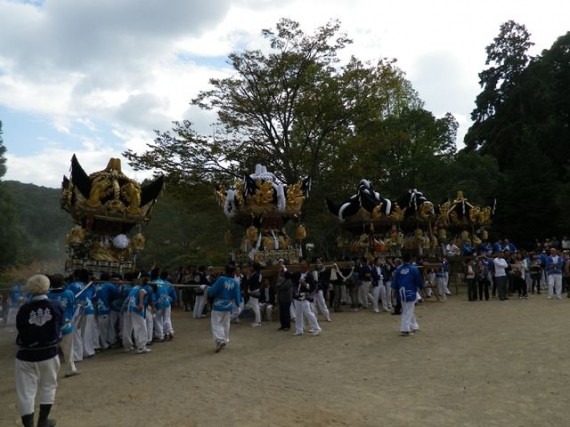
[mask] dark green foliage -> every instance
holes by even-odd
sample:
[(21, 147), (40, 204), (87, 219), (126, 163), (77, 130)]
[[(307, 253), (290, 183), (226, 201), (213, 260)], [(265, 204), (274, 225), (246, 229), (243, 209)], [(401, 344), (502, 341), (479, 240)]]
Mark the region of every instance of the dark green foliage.
[(23, 231), (18, 220), (18, 212), (14, 205), (12, 195), (8, 184), (1, 179), (6, 173), (6, 160), (5, 156), (6, 148), (3, 144), (2, 131), (2, 122), (0, 121), (0, 269), (6, 266), (11, 265), (18, 261), (22, 249), (24, 244)]
[(500, 34), (487, 49), (488, 61), (492, 66), (480, 74), (483, 90), (476, 100), (477, 107), (473, 113), (474, 124), (469, 130), (465, 139), (467, 150), (488, 154), (497, 159), (504, 181), (497, 187), (498, 207), (495, 225), (513, 240), (517, 240), (521, 243), (530, 243), (535, 237), (542, 238), (566, 233), (569, 223), (567, 219), (568, 202), (570, 147), (570, 32), (559, 38), (550, 49), (544, 50), (540, 56), (531, 58), (526, 52), (532, 44), (529, 40), (530, 36), (524, 27), (510, 21), (502, 25)]
[(139, 265), (144, 266), (156, 262), (159, 266), (172, 270), (181, 266), (206, 264), (223, 265), (228, 261), (229, 248), (224, 245), (224, 234), (227, 229), (225, 217), (222, 210), (216, 203), (213, 185), (196, 184), (191, 186), (169, 185), (158, 200), (153, 210), (152, 219), (142, 230), (147, 242), (146, 247), (139, 259)]
[(11, 199), (9, 203), (12, 210), (17, 213), (18, 225), (10, 231), (17, 236), (9, 241), (17, 256), (7, 264), (19, 263), (26, 264), (36, 260), (48, 260), (61, 259), (63, 264), (65, 257), (65, 236), (73, 224), (68, 214), (60, 208), (60, 190), (11, 181), (7, 181), (3, 183), (9, 191)]
[(5, 159), (6, 148), (3, 143), (3, 138), (2, 121), (0, 121), (0, 179), (5, 175), (6, 171), (6, 157)]

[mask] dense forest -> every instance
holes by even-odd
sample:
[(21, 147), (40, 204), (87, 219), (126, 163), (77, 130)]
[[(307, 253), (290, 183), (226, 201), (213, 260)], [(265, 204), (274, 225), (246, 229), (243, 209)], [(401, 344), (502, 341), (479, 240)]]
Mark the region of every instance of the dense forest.
[[(210, 80), (210, 88), (199, 93), (191, 102), (196, 107), (217, 112), (214, 135), (202, 135), (194, 130), (191, 118), (175, 123), (171, 130), (159, 130), (145, 153), (123, 152), (133, 168), (151, 169), (166, 176), (167, 185), (154, 210), (152, 219), (144, 231), (148, 245), (139, 262), (156, 262), (173, 269), (184, 264), (221, 263), (228, 257), (229, 246), (224, 244), (224, 235), (229, 228), (238, 234), (244, 231), (228, 223), (213, 194), (217, 184), (230, 185), (260, 163), (289, 183), (309, 175), (313, 178), (313, 187), (301, 220), (306, 224), (317, 254), (333, 254), (339, 223), (326, 210), (324, 197), (341, 201), (353, 193), (361, 178), (369, 179), (384, 197), (396, 198), (412, 187), (420, 190), (437, 205), (453, 198), (458, 189), (473, 203), (483, 206), (497, 204), (490, 238), (506, 237), (524, 247), (537, 238), (560, 236), (570, 228), (570, 199), (570, 32), (556, 40), (551, 48), (534, 57), (528, 53), (533, 41), (525, 26), (511, 21), (502, 24), (498, 35), (487, 47), (487, 64), (480, 74), (481, 93), (476, 97), (471, 126), (465, 138), (465, 148), (457, 152), (457, 122), (450, 113), (438, 118), (430, 112), (394, 60), (384, 58), (370, 64), (353, 57), (342, 64), (340, 53), (351, 41), (334, 21), (306, 35), (295, 21), (282, 19), (273, 30), (262, 30), (268, 49), (230, 53), (228, 60), (234, 71), (232, 77)], [(65, 258), (64, 239), (71, 222), (59, 205), (59, 191), (0, 180), (0, 267), (43, 258)], [(0, 178), (6, 173), (0, 121)]]

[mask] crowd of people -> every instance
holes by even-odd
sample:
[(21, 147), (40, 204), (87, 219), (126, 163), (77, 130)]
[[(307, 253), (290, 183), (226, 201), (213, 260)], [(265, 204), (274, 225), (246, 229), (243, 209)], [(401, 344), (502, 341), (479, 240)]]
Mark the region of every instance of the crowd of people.
[[(147, 354), (153, 343), (173, 340), (174, 336), (171, 314), (173, 305), (192, 313), (192, 318), (201, 319), (209, 314), (216, 353), (220, 351), (230, 342), (230, 325), (252, 318), (251, 327), (258, 328), (268, 320), (279, 319), (278, 331), (290, 331), (295, 322), (293, 335), (299, 337), (307, 333), (317, 337), (323, 333), (321, 322), (331, 322), (333, 312), (371, 310), (375, 313), (385, 312), (401, 316), (400, 333), (404, 337), (420, 331), (414, 312), (415, 305), (434, 296), (445, 299), (450, 294), (449, 285), (453, 252), (447, 252), (436, 261), (430, 263), (406, 253), (401, 258), (379, 257), (373, 260), (365, 257), (346, 262), (325, 262), (317, 257), (311, 264), (304, 258), (294, 270), (282, 260), (266, 271), (257, 262), (243, 265), (228, 264), (222, 272), (210, 267), (189, 267), (172, 274), (155, 267), (149, 271), (124, 275), (103, 273), (93, 278), (87, 270), (76, 270), (71, 277), (35, 275), (25, 285), (15, 285), (10, 296), (7, 323), (16, 325), (18, 329), (16, 378), (22, 421), (25, 426), (33, 425), (34, 400), (39, 387), (40, 401), (39, 426), (54, 426), (48, 416), (54, 399), (60, 362), (58, 352), (63, 355), (66, 378), (79, 374), (76, 363), (111, 348), (122, 348), (128, 353)], [(560, 299), (564, 290), (570, 292), (570, 249), (565, 248), (570, 242), (566, 238), (559, 242), (546, 241), (536, 252), (519, 251), (508, 239), (478, 249), (465, 257), (460, 275), (467, 285), (468, 301), (488, 300), (494, 297), (504, 301), (514, 294), (523, 299), (547, 289), (548, 299)]]
[[(498, 240), (493, 244), (483, 243), (474, 249), (464, 247), (460, 248), (450, 243), (445, 248), (446, 258), (441, 259), (441, 263), (448, 263), (447, 258), (461, 254), (466, 257), (464, 265), (460, 275), (467, 285), (467, 291), (469, 301), (488, 300), (492, 297), (497, 297), (502, 301), (508, 300), (510, 295), (516, 295), (520, 299), (528, 299), (529, 293), (539, 295), (543, 290), (547, 290), (547, 299), (561, 299), (562, 293), (567, 291), (570, 298), (570, 241), (566, 236), (560, 241), (555, 237), (541, 242), (537, 240), (533, 250), (520, 250), (512, 243), (508, 239)], [(432, 280), (437, 283), (437, 276)]]

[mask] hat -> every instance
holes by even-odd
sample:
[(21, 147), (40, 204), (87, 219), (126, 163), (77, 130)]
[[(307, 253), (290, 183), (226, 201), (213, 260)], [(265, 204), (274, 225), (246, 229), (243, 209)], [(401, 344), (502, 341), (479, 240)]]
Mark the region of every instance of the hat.
[(34, 295), (38, 295), (47, 294), (50, 285), (50, 281), (48, 277), (42, 274), (38, 274), (33, 276), (29, 278), (26, 284), (26, 291)]

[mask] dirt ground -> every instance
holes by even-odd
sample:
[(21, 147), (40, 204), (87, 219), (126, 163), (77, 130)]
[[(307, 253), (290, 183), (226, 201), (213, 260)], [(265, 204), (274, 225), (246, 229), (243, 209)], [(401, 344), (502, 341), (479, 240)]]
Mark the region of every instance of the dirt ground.
[[(230, 346), (214, 355), (208, 319), (193, 320), (188, 313), (176, 311), (174, 318), (176, 337), (172, 342), (155, 344), (148, 355), (136, 355), (113, 350), (98, 354), (78, 365), (83, 375), (60, 380), (52, 414), (60, 427), (126, 426), (415, 426), (570, 426), (568, 355), (570, 351), (568, 317), (570, 299), (549, 300), (543, 295), (524, 300), (467, 302), (462, 288), (460, 294), (442, 302), (429, 302), (417, 307), (416, 311), (422, 331), (410, 337), (399, 337), (398, 330), (400, 317), (368, 311), (335, 313), (332, 323), (321, 323), (324, 331), (321, 336), (293, 337), (290, 332), (278, 332), (278, 322), (264, 322), (261, 328), (251, 328), (248, 322), (232, 326)], [(20, 425), (15, 396), (13, 365), (15, 332), (3, 327), (0, 337), (0, 427)]]

